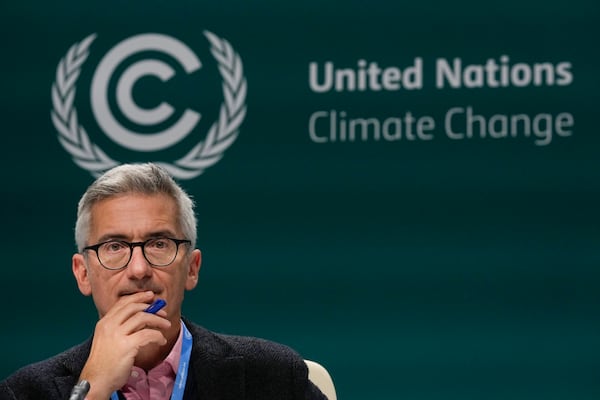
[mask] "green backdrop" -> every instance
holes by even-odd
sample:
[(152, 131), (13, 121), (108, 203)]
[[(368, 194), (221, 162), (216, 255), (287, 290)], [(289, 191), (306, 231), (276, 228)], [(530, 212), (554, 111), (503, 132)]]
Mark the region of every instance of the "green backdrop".
[[(227, 100), (222, 88), (225, 77), (203, 31), (211, 31), (241, 59), (237, 79), (247, 81), (247, 93), (232, 91), (247, 109), (236, 139), (219, 152), (223, 157), (195, 178), (179, 180), (197, 201), (203, 265), (199, 287), (186, 295), (185, 315), (215, 331), (263, 337), (285, 343), (331, 370), (340, 399), (596, 399), (600, 397), (599, 295), (600, 141), (597, 118), (600, 62), (598, 48), (600, 7), (594, 1), (415, 2), (137, 1), (91, 1), (81, 2), (4, 1), (0, 7), (2, 122), (1, 170), (2, 315), (0, 376), (77, 344), (92, 333), (96, 316), (91, 299), (80, 296), (70, 271), (76, 203), (93, 177), (61, 143), (50, 113), (57, 108), (51, 91), (60, 81), (56, 70), (70, 48), (92, 34), (97, 35), (74, 80), (63, 84), (77, 89), (71, 103), (61, 96), (59, 104), (78, 112), (78, 122), (92, 143), (117, 162), (150, 160), (173, 163), (205, 138)], [(183, 41), (200, 58), (202, 69), (187, 75), (172, 57), (156, 51), (135, 54), (116, 69), (108, 87), (108, 105), (125, 127), (148, 135), (172, 125), (187, 107), (203, 114), (194, 131), (178, 144), (160, 151), (142, 152), (121, 148), (101, 130), (90, 104), (90, 87), (97, 66), (112, 47), (134, 35), (157, 32)], [(164, 83), (153, 77), (140, 78), (132, 89), (133, 101), (146, 110), (166, 101), (176, 111), (158, 127), (136, 127), (122, 111), (114, 94), (127, 67), (147, 56), (172, 66), (176, 78)], [(310, 63), (316, 66), (314, 79), (326, 90), (326, 63), (332, 65), (332, 89), (319, 92), (310, 83)], [(354, 128), (355, 140), (342, 140), (333, 133)], [(421, 121), (421, 137), (406, 113)], [(454, 68), (442, 75), (443, 64)], [(477, 117), (466, 117), (469, 106)], [(234, 116), (224, 117), (231, 127)]]

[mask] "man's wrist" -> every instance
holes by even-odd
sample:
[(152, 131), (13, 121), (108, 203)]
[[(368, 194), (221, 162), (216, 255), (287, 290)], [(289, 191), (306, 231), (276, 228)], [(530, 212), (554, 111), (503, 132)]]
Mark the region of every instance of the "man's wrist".
[[(80, 377), (80, 381), (87, 381), (90, 386), (88, 391), (85, 397), (85, 400), (105, 400), (109, 398), (115, 389), (113, 389), (106, 384), (101, 378), (82, 374)], [(84, 396), (80, 399), (83, 400)]]

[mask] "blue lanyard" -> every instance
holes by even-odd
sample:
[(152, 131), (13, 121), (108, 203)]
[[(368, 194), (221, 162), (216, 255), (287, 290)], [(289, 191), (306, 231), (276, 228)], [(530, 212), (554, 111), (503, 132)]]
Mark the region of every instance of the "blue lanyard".
[[(192, 336), (191, 334), (183, 322), (181, 324), (183, 329), (182, 346), (178, 370), (171, 397), (171, 400), (182, 400), (187, 378), (192, 347)], [(119, 400), (117, 392), (113, 392), (111, 396), (111, 400)]]

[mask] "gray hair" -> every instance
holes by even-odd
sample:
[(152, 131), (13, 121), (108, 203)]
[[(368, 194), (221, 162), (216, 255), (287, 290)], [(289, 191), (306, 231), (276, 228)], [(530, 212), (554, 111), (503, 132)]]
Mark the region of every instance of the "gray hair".
[(194, 203), (190, 196), (176, 183), (166, 170), (153, 163), (146, 163), (142, 164), (124, 164), (116, 167), (106, 172), (94, 181), (88, 188), (80, 200), (78, 206), (77, 219), (75, 227), (75, 239), (79, 253), (86, 245), (90, 231), (91, 217), (91, 210), (94, 204), (100, 201), (120, 195), (130, 193), (135, 193), (151, 195), (156, 194), (164, 194), (174, 199), (178, 209), (178, 224), (184, 236), (193, 243), (190, 248), (194, 248), (197, 234), (196, 229), (196, 218), (194, 212)]

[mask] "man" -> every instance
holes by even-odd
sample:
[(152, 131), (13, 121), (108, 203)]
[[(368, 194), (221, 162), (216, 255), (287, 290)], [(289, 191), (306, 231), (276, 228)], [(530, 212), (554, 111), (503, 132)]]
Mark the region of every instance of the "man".
[[(202, 253), (194, 248), (196, 237), (196, 223), (192, 200), (163, 169), (153, 164), (120, 165), (105, 173), (90, 186), (79, 202), (75, 234), (78, 251), (72, 258), (72, 270), (81, 294), (92, 297), (99, 315), (93, 337), (86, 342), (49, 359), (23, 368), (0, 383), (0, 399), (67, 399), (78, 382), (87, 381), (90, 386), (86, 400), (129, 399), (220, 399), (243, 400), (325, 399), (324, 395), (308, 380), (306, 367), (301, 357), (287, 347), (260, 339), (215, 334), (181, 317), (181, 307), (185, 290), (192, 290), (197, 285)], [(158, 298), (166, 301), (166, 307), (156, 313), (144, 312)]]

